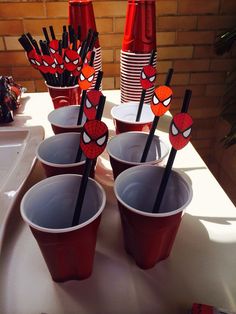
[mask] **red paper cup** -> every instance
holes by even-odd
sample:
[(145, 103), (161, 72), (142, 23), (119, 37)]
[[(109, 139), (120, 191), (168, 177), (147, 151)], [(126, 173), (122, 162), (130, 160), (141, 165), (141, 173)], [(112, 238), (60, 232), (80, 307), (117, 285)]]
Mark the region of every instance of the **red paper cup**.
[(77, 121), (79, 113), (80, 107), (81, 106), (76, 105), (72, 105), (70, 106), (69, 106), (58, 108), (49, 113), (48, 118), (49, 121), (53, 130), (54, 134), (64, 133), (71, 132), (76, 132), (80, 133), (86, 120), (86, 118), (84, 114), (83, 116), (81, 125), (77, 125)]
[(168, 155), (169, 151), (168, 147), (163, 140), (161, 140), (158, 136), (154, 135), (154, 137), (148, 153), (147, 158), (145, 163), (140, 162), (145, 145), (148, 137), (148, 133), (138, 132), (128, 132), (117, 135), (110, 139), (107, 145), (107, 151), (109, 155), (113, 173), (114, 180), (121, 172), (125, 170), (135, 166), (147, 164), (162, 165), (164, 158)]
[(190, 202), (192, 197), (192, 191), (189, 178), (185, 175), (172, 170), (161, 206), (160, 213), (152, 213), (152, 209), (159, 186), (165, 168), (147, 165), (143, 165), (131, 168), (123, 172), (116, 178), (114, 188), (119, 207), (123, 231), (124, 243), (125, 248), (128, 254), (132, 256), (139, 267), (143, 269), (148, 269), (153, 267), (160, 261), (167, 258), (170, 254), (182, 217), (183, 211)]
[(135, 121), (139, 104), (130, 102), (130, 103), (123, 104), (118, 106), (114, 106), (111, 111), (111, 113), (115, 127), (116, 131), (116, 134), (132, 131), (149, 131), (151, 127), (154, 116), (149, 105), (144, 104), (139, 123)]
[[(73, 174), (83, 174), (85, 167), (85, 157), (82, 153), (81, 161), (75, 163), (77, 152), (79, 147), (80, 139), (80, 134), (75, 132), (69, 133), (62, 133), (48, 138), (42, 141), (37, 148), (36, 155), (42, 166), (44, 170), (47, 177), (55, 176), (55, 175), (72, 173)], [(94, 178), (96, 160), (94, 160), (90, 173), (90, 177)]]
[(126, 15), (126, 19), (122, 49), (124, 51), (139, 53), (146, 53), (150, 52), (154, 49), (156, 49), (156, 29), (155, 4), (155, 0), (148, 0), (144, 1), (134, 0), (129, 0)]
[(64, 106), (75, 105), (80, 103), (80, 98), (81, 90), (79, 86), (78, 85), (74, 86), (64, 87), (57, 87), (51, 86), (46, 84), (47, 88), (52, 100), (54, 108), (56, 109)]
[(24, 220), (29, 226), (38, 244), (52, 278), (55, 282), (62, 282), (70, 280), (80, 280), (88, 278), (92, 274), (97, 234), (102, 212), (105, 206), (106, 198), (103, 188), (93, 179), (89, 178), (79, 224), (71, 228), (75, 206), (80, 184), (82, 177), (78, 175), (66, 174), (45, 179), (33, 186), (24, 196), (21, 203), (21, 214)]
[[(89, 29), (92, 29), (93, 31), (97, 31), (92, 1), (90, 0), (69, 0), (69, 24), (71, 24), (77, 33), (78, 26), (80, 25), (81, 29), (81, 40), (83, 41), (86, 39)], [(95, 43), (96, 48), (100, 47), (98, 39)]]

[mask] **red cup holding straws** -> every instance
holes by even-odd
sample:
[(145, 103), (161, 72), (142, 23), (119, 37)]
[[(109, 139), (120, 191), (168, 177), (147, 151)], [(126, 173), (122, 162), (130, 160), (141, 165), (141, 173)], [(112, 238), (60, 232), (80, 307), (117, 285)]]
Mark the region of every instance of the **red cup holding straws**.
[(183, 214), (183, 211), (190, 202), (192, 197), (192, 191), (189, 178), (183, 174), (172, 170), (165, 195), (159, 213), (152, 213), (153, 206), (164, 168), (160, 167), (143, 165), (131, 168), (123, 172), (116, 178), (114, 187), (115, 193), (118, 203), (122, 225), (125, 249), (133, 258), (138, 266), (143, 269), (148, 269), (154, 267), (156, 263), (166, 258), (170, 255)]
[(92, 274), (97, 234), (102, 212), (105, 206), (106, 199), (104, 190), (98, 183), (91, 179), (89, 179), (86, 193), (83, 205), (83, 211), (80, 222), (77, 226), (71, 227), (76, 199), (81, 180), (81, 176), (70, 174), (51, 177), (43, 180), (32, 187), (24, 196), (21, 203), (21, 215), (30, 228), (38, 244), (52, 278), (55, 282), (62, 282), (70, 280), (82, 280), (87, 278)]
[(80, 106), (76, 105), (69, 105), (71, 106), (66, 106), (55, 109), (49, 113), (48, 117), (48, 121), (50, 122), (54, 134), (73, 132), (76, 132), (81, 133), (84, 124), (86, 120), (86, 118), (84, 114), (82, 120), (81, 124), (77, 125), (77, 122), (80, 109)]
[[(85, 165), (85, 156), (82, 154), (80, 161), (76, 161), (76, 156), (78, 149), (80, 141), (80, 133), (70, 132), (68, 133), (63, 133), (47, 138), (40, 143), (36, 151), (36, 155), (42, 166), (47, 177), (63, 174), (71, 173), (72, 174), (78, 174), (82, 175), (84, 173)], [(91, 169), (90, 173), (90, 177), (94, 178), (96, 162), (96, 159), (94, 159)]]
[(55, 109), (65, 106), (74, 105), (78, 105), (80, 102), (80, 98), (81, 90), (79, 86), (78, 85), (65, 87), (59, 87), (51, 86), (46, 84), (53, 103), (53, 105)]
[[(149, 134), (142, 132), (128, 132), (126, 133), (122, 133), (111, 138), (107, 145), (107, 151), (109, 155), (110, 161), (112, 167), (113, 175), (114, 179), (122, 172), (132, 167), (144, 164), (145, 163), (141, 163), (141, 156), (144, 147)], [(154, 136), (145, 164), (159, 165), (163, 165), (163, 162), (169, 151), (168, 147), (164, 141), (157, 136)]]
[(123, 51), (139, 53), (150, 53), (151, 51), (156, 49), (156, 29), (155, 22), (156, 24), (155, 11), (155, 0), (129, 0), (126, 15), (126, 19), (122, 49)]
[(121, 105), (117, 106), (114, 106), (111, 111), (111, 115), (115, 126), (116, 134), (133, 131), (144, 131), (148, 132), (150, 130), (154, 116), (149, 105), (144, 104), (142, 112), (140, 119), (140, 121), (136, 122), (136, 117), (138, 109), (138, 103), (131, 102), (129, 103), (125, 103)]

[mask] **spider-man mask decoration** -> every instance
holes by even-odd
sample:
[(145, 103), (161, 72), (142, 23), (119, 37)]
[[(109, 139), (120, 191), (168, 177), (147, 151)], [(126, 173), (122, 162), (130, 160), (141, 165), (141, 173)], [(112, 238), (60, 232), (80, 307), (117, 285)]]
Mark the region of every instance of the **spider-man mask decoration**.
[(155, 116), (159, 116), (159, 117), (163, 115), (168, 111), (170, 107), (170, 103), (172, 98), (173, 93), (170, 87), (163, 85), (165, 86), (160, 86), (155, 89), (151, 104), (151, 108)]
[(53, 60), (55, 59), (48, 55), (43, 55), (42, 58), (42, 63), (40, 67), (39, 66), (39, 70), (40, 70), (44, 73), (48, 73), (55, 74), (57, 70), (55, 61)]
[(108, 138), (108, 129), (105, 123), (101, 121), (97, 120), (92, 120), (85, 123), (81, 135), (80, 145), (83, 152), (86, 157), (90, 159), (94, 159), (98, 157), (104, 150), (105, 149)]
[(79, 76), (79, 80), (78, 80), (80, 88), (83, 90), (86, 90), (90, 88), (92, 84), (93, 80), (95, 76), (95, 72), (94, 68), (90, 66), (87, 64), (86, 63), (83, 67)]
[(64, 53), (64, 65), (65, 69), (71, 72), (73, 72), (81, 62), (81, 59), (79, 55), (76, 51), (68, 49), (66, 49)]
[(96, 117), (97, 107), (99, 103), (100, 99), (100, 98), (102, 95), (102, 93), (100, 91), (96, 90), (89, 90), (86, 95), (86, 99), (84, 109), (84, 113), (86, 116), (88, 120), (94, 120)]
[(179, 150), (186, 146), (189, 141), (190, 140), (193, 121), (191, 117), (188, 113), (179, 113), (174, 116), (174, 117), (170, 125), (169, 138), (172, 145), (176, 150)]
[(156, 77), (156, 70), (153, 66), (149, 65), (145, 66), (144, 66), (141, 72), (140, 81), (143, 89), (148, 89), (154, 86)]
[(75, 76), (79, 76), (79, 75), (81, 72), (82, 67), (83, 63), (83, 62), (80, 56), (79, 55), (78, 53), (79, 59), (78, 65), (77, 63), (75, 70), (71, 73)]
[(59, 48), (59, 41), (55, 39), (51, 41), (50, 41), (49, 45), (47, 46), (49, 46), (49, 50), (52, 55), (56, 54), (57, 52), (58, 54)]
[(64, 70), (64, 62), (62, 56), (57, 53), (56, 52), (53, 56), (56, 64), (56, 71), (58, 74), (62, 74)]
[(29, 61), (35, 69), (39, 69), (39, 68), (41, 65), (42, 60), (40, 55), (38, 55), (36, 51), (33, 49), (27, 53), (28, 59)]

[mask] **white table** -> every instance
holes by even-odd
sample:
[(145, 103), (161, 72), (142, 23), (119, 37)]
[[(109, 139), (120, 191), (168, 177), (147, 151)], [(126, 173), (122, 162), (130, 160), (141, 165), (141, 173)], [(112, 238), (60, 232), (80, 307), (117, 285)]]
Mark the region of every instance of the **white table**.
[[(84, 281), (75, 281), (59, 284), (52, 281), (38, 247), (28, 228), (22, 221), (19, 214), (19, 202), (24, 192), (34, 183), (45, 177), (38, 163), (29, 178), (21, 194), (7, 225), (0, 265), (0, 314), (37, 314), (41, 313), (54, 314), (68, 313), (97, 314), (178, 314), (187, 313), (193, 302), (210, 304), (236, 312), (236, 278), (235, 274), (236, 258), (236, 209), (191, 144), (178, 153), (173, 167), (183, 169), (192, 181), (193, 198), (185, 213), (170, 257), (149, 270), (141, 270), (125, 252), (123, 246), (120, 219), (113, 191), (110, 166), (105, 153), (99, 161), (96, 177), (103, 185), (107, 193), (107, 204), (103, 214), (98, 236), (93, 273), (91, 277)], [(47, 93), (26, 94), (27, 101), (21, 109), (22, 113), (15, 117), (14, 126), (28, 126), (43, 125), (46, 137), (53, 135), (50, 125), (47, 119), (47, 114), (53, 109), (52, 104)], [(103, 120), (107, 123), (110, 130), (110, 136), (114, 135), (114, 129), (109, 113), (112, 105), (119, 103), (119, 91), (106, 91), (107, 101)], [(169, 115), (161, 118), (157, 132), (162, 138), (168, 138), (168, 127), (171, 119)], [(103, 171), (106, 171), (106, 178)]]

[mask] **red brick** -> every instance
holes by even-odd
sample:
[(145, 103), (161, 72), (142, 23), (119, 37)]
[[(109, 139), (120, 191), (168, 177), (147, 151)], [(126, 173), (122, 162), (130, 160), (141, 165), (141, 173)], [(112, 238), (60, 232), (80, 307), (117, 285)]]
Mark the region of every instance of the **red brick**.
[(116, 48), (121, 47), (123, 38), (123, 34), (103, 34), (99, 36), (100, 43), (101, 47), (106, 48)]
[(68, 18), (68, 2), (46, 2), (46, 15), (49, 17), (61, 17)]
[(214, 14), (218, 13), (219, 7), (219, 0), (182, 0), (178, 2), (178, 13), (181, 14), (191, 15), (194, 14)]
[(106, 90), (114, 89), (115, 84), (114, 81), (114, 77), (104, 77), (102, 81), (102, 87), (105, 91)]
[(29, 17), (40, 17), (45, 16), (43, 3), (33, 3), (29, 2), (25, 3), (23, 2), (19, 2), (21, 3), (0, 3), (0, 18), (10, 18)]
[(19, 84), (27, 89), (27, 92), (36, 92), (34, 81), (28, 81), (22, 80), (18, 80), (17, 83), (19, 83)]
[(197, 17), (193, 16), (174, 16), (172, 17), (159, 17), (157, 20), (157, 25), (156, 27), (158, 31), (167, 31), (186, 30), (192, 30), (196, 29), (197, 25)]
[[(0, 66), (0, 75), (8, 76), (12, 76), (12, 67), (8, 66), (9, 67)], [(1, 65), (4, 63), (0, 63)]]
[[(206, 87), (205, 85), (188, 85), (188, 87), (192, 92), (192, 96), (204, 96)], [(186, 89), (186, 86), (173, 86), (172, 84), (172, 86), (174, 97), (183, 97)]]
[[(193, 57), (198, 59), (201, 58), (205, 58), (203, 59), (210, 58), (219, 58), (219, 56), (217, 56), (215, 50), (214, 52), (214, 47), (211, 45), (205, 45), (201, 46), (195, 46), (194, 48)], [(230, 54), (231, 53), (227, 53), (220, 57), (223, 58), (229, 58)]]
[(224, 95), (226, 87), (226, 85), (224, 84), (215, 84), (211, 85), (207, 85), (206, 88), (206, 96), (219, 96), (219, 97)]
[(24, 52), (13, 52), (9, 51), (7, 52), (0, 52), (0, 65), (9, 66), (24, 65), (28, 65), (29, 63)]
[(177, 46), (173, 47), (162, 47), (158, 48), (158, 60), (179, 59), (193, 58), (192, 57), (193, 51), (193, 47), (191, 46)]
[(156, 4), (156, 16), (167, 15), (172, 15), (177, 13), (177, 1), (172, 1), (166, 0), (168, 1), (158, 1)]
[(0, 51), (6, 50), (5, 49), (5, 47), (4, 42), (2, 37), (0, 37)]
[(114, 18), (114, 31), (117, 33), (124, 33), (125, 21), (126, 20), (123, 16), (123, 18)]
[(157, 64), (157, 71), (158, 75), (160, 73), (167, 73), (168, 70), (173, 67), (173, 65), (172, 61), (158, 61)]
[(35, 91), (38, 92), (46, 92), (47, 90), (47, 88), (43, 80), (35, 80)]
[(30, 66), (18, 67), (13, 67), (12, 72), (13, 77), (18, 80), (23, 78), (27, 80), (30, 79), (37, 79), (42, 78), (42, 76), (39, 71), (35, 69), (32, 66), (28, 65)]
[(21, 35), (23, 32), (23, 25), (21, 20), (6, 20), (4, 21), (0, 21), (0, 35)]
[(28, 20), (24, 20), (24, 28), (25, 32), (29, 32), (33, 35), (41, 35), (43, 34), (42, 29), (42, 27), (46, 27), (48, 29), (50, 25), (52, 25), (56, 34), (62, 34), (62, 26), (68, 24), (68, 19), (26, 19)]
[(174, 45), (176, 40), (176, 36), (175, 32), (158, 32), (157, 31), (156, 36), (157, 47), (169, 45)]
[(127, 2), (125, 1), (116, 1), (114, 5), (114, 2), (106, 1), (98, 1), (100, 2), (94, 1), (96, 2), (93, 2), (94, 13), (96, 17), (96, 18), (101, 17), (124, 17), (126, 16)]
[(179, 44), (195, 44), (193, 45), (202, 44), (209, 44), (214, 42), (215, 37), (215, 33), (212, 31), (193, 31), (191, 32), (177, 32), (177, 38), (176, 43)]
[(235, 16), (230, 15), (232, 16), (227, 15), (229, 16), (199, 16), (198, 19), (198, 29), (213, 30), (228, 29), (235, 26)]
[(109, 63), (109, 64), (104, 63), (103, 66), (104, 77), (117, 76), (121, 75), (120, 74), (120, 64), (118, 63), (113, 64)]
[(206, 73), (193, 73), (191, 74), (190, 83), (193, 84), (199, 84), (200, 81), (203, 84), (212, 84), (223, 83), (225, 80), (225, 73), (221, 72), (217, 72), (213, 73), (214, 72), (210, 72)]
[(236, 59), (227, 59), (221, 58), (223, 59), (219, 59), (211, 60), (210, 70), (213, 71), (231, 71), (234, 67), (235, 69), (236, 63)]
[(178, 60), (174, 61), (174, 70), (178, 72), (195, 72), (204, 71), (208, 71), (209, 69), (210, 60), (201, 59), (199, 60)]
[(222, 0), (221, 7), (221, 12), (224, 14), (231, 14), (236, 13), (236, 4), (235, 0)]
[[(174, 73), (173, 77), (172, 78), (171, 85), (187, 85), (189, 82), (189, 74), (187, 73)], [(160, 85), (164, 84), (164, 83), (166, 79), (166, 74), (158, 74), (157, 77), (157, 84)]]
[(113, 22), (112, 18), (98, 18), (96, 19), (96, 23), (97, 31), (100, 33), (98, 34), (105, 33), (109, 33), (113, 31)]

